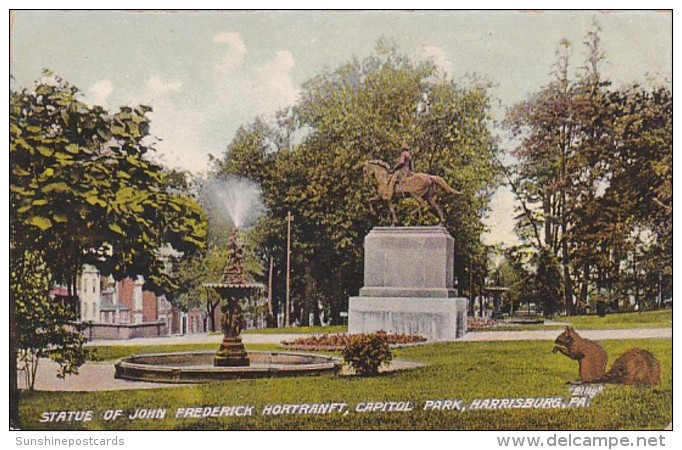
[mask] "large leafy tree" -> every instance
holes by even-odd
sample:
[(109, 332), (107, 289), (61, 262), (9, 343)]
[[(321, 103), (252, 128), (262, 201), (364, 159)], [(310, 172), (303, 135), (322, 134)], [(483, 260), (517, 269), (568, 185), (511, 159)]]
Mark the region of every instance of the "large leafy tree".
[[(18, 271), (18, 263), (38, 251), (52, 281), (68, 286), (70, 301), (75, 301), (77, 280), (83, 264), (93, 264), (104, 274), (110, 274), (118, 279), (128, 276), (143, 275), (147, 281), (147, 288), (157, 291), (172, 288), (174, 283), (166, 264), (171, 255), (189, 255), (204, 248), (206, 225), (204, 214), (197, 202), (183, 190), (177, 178), (150, 159), (149, 107), (124, 107), (111, 114), (99, 106), (90, 106), (82, 100), (78, 89), (57, 76), (47, 73), (34, 87), (10, 91), (10, 269)], [(27, 287), (19, 279), (15, 288), (23, 292)], [(12, 300), (21, 301), (19, 292), (12, 289)], [(14, 331), (13, 349), (19, 337)], [(12, 302), (11, 313), (16, 312)]]
[[(485, 84), (462, 86), (445, 79), (435, 66), (427, 62), (416, 62), (400, 54), (385, 41), (379, 41), (375, 54), (361, 60), (353, 60), (304, 83), (300, 101), (270, 126), (258, 120), (240, 131), (216, 166), (219, 172), (243, 175), (261, 182), (269, 214), (260, 224), (265, 251), (275, 256), (276, 270), (284, 270), (286, 215), (290, 210), (295, 217), (292, 229), (293, 267), (292, 290), (304, 312), (304, 322), (318, 299), (336, 316), (347, 307), (347, 300), (362, 284), (363, 239), (372, 226), (389, 223), (386, 209), (377, 217), (371, 215), (367, 205), (373, 187), (363, 184), (361, 165), (366, 159), (380, 159), (393, 163), (403, 143), (409, 145), (415, 158), (415, 170), (438, 174), (465, 194), (457, 197), (442, 196), (440, 200), (446, 215), (448, 228), (457, 235), (456, 274), (460, 280), (467, 280), (466, 271), (485, 254), (479, 238), (483, 228), (481, 220), (496, 179), (494, 157), (497, 150), (491, 133), (488, 112), (490, 99)], [(397, 210), (406, 225), (435, 224), (438, 219), (409, 200), (402, 203)], [(282, 299), (283, 283), (277, 283), (278, 298)]]
[[(508, 111), (506, 121), (514, 138), (521, 142), (512, 152), (519, 162), (515, 168), (514, 190), (524, 206), (524, 213), (520, 225), (532, 229), (533, 243), (540, 252), (547, 248), (555, 255), (561, 255), (564, 277), (564, 300), (567, 311), (573, 311), (573, 302), (568, 241), (564, 237), (569, 226), (570, 194), (569, 164), (575, 156), (576, 127), (572, 115), (573, 88), (569, 79), (569, 42), (564, 40), (560, 44), (559, 56), (554, 80), (527, 100), (516, 105)], [(540, 206), (534, 208), (526, 205)]]
[(119, 277), (144, 275), (152, 289), (159, 290), (173, 282), (164, 270), (159, 251), (166, 245), (186, 255), (203, 248), (206, 231), (204, 214), (197, 202), (185, 192), (172, 175), (148, 158), (152, 148), (146, 144), (149, 137), (149, 107), (124, 107), (112, 115), (100, 107), (91, 107), (80, 100), (78, 89), (57, 77), (50, 76), (37, 84), (33, 90), (24, 89), (11, 94), (10, 115), (10, 228), (12, 245), (18, 249), (40, 248), (45, 251), (46, 263), (56, 282), (67, 284), (71, 294), (75, 293), (76, 279), (83, 264), (94, 264), (103, 273)]
[[(510, 180), (524, 208), (520, 226), (529, 242), (540, 252), (548, 250), (561, 261), (564, 308), (570, 314), (586, 304), (591, 293), (610, 300), (626, 299), (634, 292), (637, 297), (644, 277), (652, 277), (636, 268), (645, 266), (643, 259), (657, 252), (661, 263), (654, 271), (658, 274), (659, 300), (671, 267), (672, 252), (668, 242), (672, 211), (671, 194), (672, 166), (671, 99), (669, 89), (662, 87), (648, 91), (638, 86), (626, 86), (616, 89), (600, 74), (599, 67), (604, 58), (600, 48), (599, 28), (595, 27), (586, 37), (587, 59), (575, 78), (569, 74), (568, 42), (562, 40), (555, 80), (509, 111), (507, 122), (519, 143), (514, 152), (519, 161)], [(653, 246), (648, 243), (650, 233), (654, 236)]]

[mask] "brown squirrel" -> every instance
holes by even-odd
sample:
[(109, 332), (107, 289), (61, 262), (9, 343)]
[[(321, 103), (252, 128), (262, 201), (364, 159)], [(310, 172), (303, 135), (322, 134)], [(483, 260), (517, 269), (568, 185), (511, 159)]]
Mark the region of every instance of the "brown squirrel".
[(595, 382), (604, 375), (606, 367), (607, 355), (604, 349), (598, 344), (590, 340), (584, 339), (577, 334), (572, 327), (566, 326), (564, 332), (556, 338), (553, 353), (559, 352), (579, 362), (579, 373), (581, 382), (590, 383)]
[(645, 350), (637, 348), (630, 349), (618, 357), (609, 371), (605, 372), (607, 359), (607, 355), (604, 349), (598, 344), (592, 341), (585, 339), (578, 335), (572, 327), (567, 326), (562, 334), (556, 338), (553, 353), (560, 352), (572, 359), (578, 360), (580, 381), (584, 383), (611, 383), (642, 386), (654, 386), (660, 382), (660, 366), (654, 355)]

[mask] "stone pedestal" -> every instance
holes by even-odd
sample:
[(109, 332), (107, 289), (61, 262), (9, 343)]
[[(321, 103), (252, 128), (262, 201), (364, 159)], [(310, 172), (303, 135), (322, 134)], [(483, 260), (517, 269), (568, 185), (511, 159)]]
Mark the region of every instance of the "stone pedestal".
[(351, 297), (349, 301), (349, 333), (367, 333), (382, 330), (393, 333), (421, 334), (433, 341), (448, 341), (456, 339), (466, 332), (467, 298), (458, 297), (453, 280), (454, 240), (444, 227), (376, 227), (365, 237), (364, 284), (357, 297)]
[(236, 367), (249, 366), (250, 362), (241, 339), (242, 338), (224, 336), (224, 337), (219, 350), (214, 358), (214, 366), (221, 367)]

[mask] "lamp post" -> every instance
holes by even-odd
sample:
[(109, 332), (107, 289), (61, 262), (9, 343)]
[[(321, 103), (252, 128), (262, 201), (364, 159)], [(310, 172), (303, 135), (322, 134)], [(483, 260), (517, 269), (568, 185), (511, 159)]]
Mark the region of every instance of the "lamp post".
[(269, 264), (268, 283), (268, 303), (267, 305), (268, 310), (267, 312), (269, 318), (273, 315), (272, 300), (272, 289), (273, 271), (274, 265), (273, 256), (270, 256)]
[(293, 217), (290, 211), (288, 211), (286, 219), (287, 221), (287, 253), (286, 257), (287, 259), (286, 282), (285, 319), (285, 327), (288, 327), (290, 324), (290, 261), (291, 229), (291, 224)]

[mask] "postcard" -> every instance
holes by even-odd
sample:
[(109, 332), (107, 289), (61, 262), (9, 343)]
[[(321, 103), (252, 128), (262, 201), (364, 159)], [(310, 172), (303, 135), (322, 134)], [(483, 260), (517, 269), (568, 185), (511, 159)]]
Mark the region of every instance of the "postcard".
[(440, 430), (481, 432), (491, 446), (666, 446), (672, 438), (672, 329), (672, 11), (643, 10), (592, 11), (418, 10), (179, 10), (14, 10), (10, 16), (10, 277), (10, 425), (17, 445), (126, 445), (127, 431), (226, 430)]

